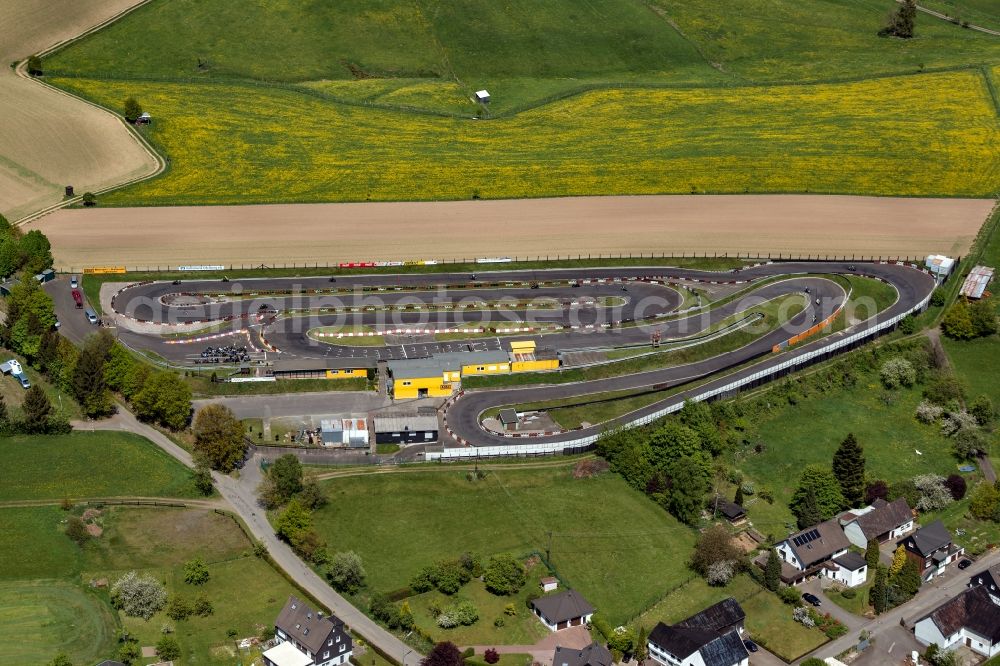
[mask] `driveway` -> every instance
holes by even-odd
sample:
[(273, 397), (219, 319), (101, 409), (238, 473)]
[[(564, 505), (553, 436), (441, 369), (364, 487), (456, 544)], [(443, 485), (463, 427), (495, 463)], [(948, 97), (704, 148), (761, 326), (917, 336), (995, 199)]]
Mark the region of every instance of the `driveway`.
[(800, 588), (803, 593), (807, 592), (811, 592), (820, 598), (822, 602), (821, 608), (817, 609), (820, 613), (828, 613), (835, 619), (841, 622), (848, 628), (849, 632), (854, 632), (861, 627), (868, 621), (865, 618), (855, 615), (847, 611), (829, 599), (822, 588), (819, 579), (812, 579), (801, 585)]

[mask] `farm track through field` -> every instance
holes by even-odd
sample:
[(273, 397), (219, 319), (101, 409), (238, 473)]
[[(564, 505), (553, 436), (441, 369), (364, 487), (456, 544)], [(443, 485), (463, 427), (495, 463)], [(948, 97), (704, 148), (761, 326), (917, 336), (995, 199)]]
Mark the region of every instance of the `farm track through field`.
[[(189, 498), (153, 497), (135, 496), (105, 496), (97, 497), (67, 498), (75, 504), (92, 503), (124, 504), (137, 506), (162, 507), (182, 506), (186, 508), (227, 509), (226, 503), (221, 499), (209, 500), (193, 500)], [(36, 500), (14, 500), (0, 501), (0, 509), (5, 508), (35, 507), (42, 506), (57, 506), (62, 504), (64, 500), (46, 499), (38, 499)]]

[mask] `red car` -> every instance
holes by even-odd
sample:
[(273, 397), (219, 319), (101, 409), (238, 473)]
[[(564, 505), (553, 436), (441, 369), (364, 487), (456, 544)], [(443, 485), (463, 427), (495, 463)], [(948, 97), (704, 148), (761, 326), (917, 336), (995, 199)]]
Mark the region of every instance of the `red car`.
[(75, 289), (71, 292), (73, 298), (75, 302), (76, 308), (81, 309), (83, 308), (83, 298), (81, 292)]

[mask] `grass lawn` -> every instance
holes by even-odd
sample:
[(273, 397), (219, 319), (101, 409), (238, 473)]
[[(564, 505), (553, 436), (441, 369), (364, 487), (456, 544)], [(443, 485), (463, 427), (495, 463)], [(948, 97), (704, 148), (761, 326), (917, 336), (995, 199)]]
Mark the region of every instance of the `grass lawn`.
[(970, 400), (981, 394), (989, 396), (995, 405), (1000, 405), (1000, 382), (996, 381), (1000, 373), (1000, 336), (993, 335), (987, 338), (981, 338), (969, 341), (955, 341), (943, 336), (941, 340), (955, 370), (965, 385), (967, 396)]
[(831, 602), (836, 604), (845, 610), (857, 616), (863, 616), (871, 607), (868, 601), (868, 594), (874, 581), (874, 573), (869, 573), (869, 581), (860, 587), (850, 588), (855, 594), (853, 598), (849, 598), (843, 595), (843, 591), (826, 590), (825, 595)]
[[(968, 554), (977, 555), (992, 547), (1000, 544), (1000, 524), (990, 521), (981, 521), (972, 517), (968, 513), (969, 500), (966, 498), (947, 507), (940, 511), (931, 513), (921, 518), (921, 524), (927, 524), (939, 518), (951, 532), (955, 542), (965, 547)], [(970, 492), (975, 483), (970, 480), (969, 485)]]
[(34, 666), (49, 662), (58, 652), (65, 652), (75, 664), (92, 664), (112, 653), (116, 647), (115, 632), (116, 625), (112, 610), (107, 602), (85, 588), (59, 579), (0, 582), (0, 661), (11, 666)]
[[(80, 418), (81, 414), (79, 406), (73, 398), (64, 394), (37, 371), (30, 366), (23, 357), (8, 350), (3, 350), (0, 354), (3, 360), (12, 359), (17, 359), (20, 363), (31, 384), (42, 388), (52, 404), (54, 413), (63, 415), (68, 419)], [(11, 414), (20, 417), (23, 413), (21, 407), (26, 391), (15, 378), (9, 375), (0, 376), (0, 395)]]
[[(19, 635), (22, 641), (0, 641), (0, 663), (33, 666), (51, 659), (60, 649), (66, 649), (76, 663), (94, 663), (113, 654), (116, 629), (121, 623), (145, 645), (154, 645), (165, 623), (173, 627), (184, 654), (177, 664), (235, 664), (233, 643), (225, 633), (234, 628), (240, 638), (259, 634), (259, 627), (270, 626), (289, 594), (296, 593), (290, 584), (268, 564), (250, 554), (250, 543), (232, 519), (207, 510), (118, 507), (106, 507), (96, 520), (104, 529), (104, 534), (81, 549), (61, 532), (66, 513), (55, 507), (0, 509), (0, 521), (9, 528), (0, 549), (0, 637)], [(151, 574), (165, 583), (169, 594), (179, 594), (192, 600), (202, 593), (214, 604), (214, 614), (174, 623), (161, 612), (147, 622), (140, 619), (120, 617), (110, 606), (107, 591), (92, 592), (87, 582), (103, 577), (112, 582), (131, 569)], [(183, 583), (183, 564), (197, 555), (209, 565), (211, 579), (199, 589)], [(39, 612), (25, 615), (25, 611), (35, 608)]]
[[(768, 487), (776, 497), (773, 505), (757, 499), (748, 505), (748, 513), (756, 528), (764, 534), (784, 535), (787, 523), (794, 523), (794, 518), (787, 507), (805, 465), (816, 463), (828, 465), (833, 453), (849, 432), (854, 432), (865, 451), (868, 474), (874, 478), (883, 478), (891, 482), (930, 472), (946, 475), (957, 471), (957, 462), (951, 454), (951, 445), (939, 432), (938, 427), (919, 423), (913, 416), (915, 408), (922, 398), (920, 387), (884, 392), (876, 375), (862, 375), (854, 389), (835, 389), (802, 397), (796, 405), (782, 404), (763, 417), (749, 438), (764, 443), (765, 451), (759, 455), (749, 449), (739, 457), (735, 466), (760, 487)], [(861, 418), (861, 415), (878, 415), (877, 418)]]
[(201, 496), (193, 485), (189, 471), (146, 439), (128, 432), (76, 432), (65, 435), (28, 436), (22, 435), (0, 438), (0, 456), (6, 476), (10, 481), (0, 484), (0, 500), (55, 499), (83, 497), (138, 496), (195, 497)]
[(790, 661), (826, 642), (826, 636), (818, 629), (805, 627), (792, 619), (792, 607), (783, 603), (777, 596), (765, 590), (746, 575), (737, 575), (727, 587), (709, 587), (701, 577), (693, 577), (689, 582), (674, 590), (660, 602), (642, 614), (638, 622), (649, 630), (658, 622), (671, 624), (684, 619), (725, 598), (733, 597), (740, 603), (747, 615), (746, 627), (752, 638), (769, 650)]
[[(437, 591), (431, 591), (407, 599), (418, 626), (437, 640), (447, 640), (461, 646), (472, 645), (532, 645), (550, 633), (527, 607), (526, 601), (529, 592), (538, 592), (540, 578), (550, 574), (540, 562), (530, 570), (527, 583), (518, 594), (509, 597), (492, 595), (480, 580), (474, 580), (464, 586), (456, 595), (449, 597)], [(471, 626), (443, 629), (438, 627), (428, 606), (435, 602), (443, 609), (461, 600), (468, 600), (474, 603), (479, 612), (479, 620)], [(513, 604), (517, 615), (511, 616), (505, 614), (504, 609), (509, 604)], [(502, 617), (505, 625), (499, 628), (494, 625), (494, 620)]]
[[(611, 623), (621, 623), (658, 599), (687, 576), (682, 566), (693, 546), (694, 534), (614, 474), (606, 474), (590, 479), (574, 479), (569, 466), (525, 471), (516, 467), (489, 472), (484, 480), (468, 481), (463, 471), (377, 475), (324, 481), (332, 503), (314, 515), (317, 530), (338, 550), (354, 550), (362, 556), (373, 589), (384, 592), (405, 587), (420, 568), (443, 558), (454, 558), (466, 550), (487, 555), (503, 552), (525, 555), (533, 551), (544, 552), (552, 530), (552, 564), (566, 583), (587, 597)], [(656, 571), (655, 578), (631, 574)]]
[[(291, 90), (233, 83), (192, 83), (55, 78), (52, 83), (116, 110), (132, 94), (158, 119), (148, 129), (150, 139), (167, 153), (172, 166), (164, 175), (101, 197), (102, 205), (151, 205), (390, 200), (425, 200), (607, 194), (793, 192), (913, 195), (986, 195), (996, 190), (998, 154), (990, 148), (1000, 139), (993, 103), (979, 71), (959, 71), (846, 83), (738, 88), (607, 89), (589, 92), (505, 118), (481, 122), (343, 105)], [(891, 110), (908, 107), (914, 120), (902, 128)], [(704, 134), (704, 117), (713, 117), (712, 133)], [(316, 122), (294, 122), (305, 115)], [(243, 159), (251, 148), (255, 159)]]

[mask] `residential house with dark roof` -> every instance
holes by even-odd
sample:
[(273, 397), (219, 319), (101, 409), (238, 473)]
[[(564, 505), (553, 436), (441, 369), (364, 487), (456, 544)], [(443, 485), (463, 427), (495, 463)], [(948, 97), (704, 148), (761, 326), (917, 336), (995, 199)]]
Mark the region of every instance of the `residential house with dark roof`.
[(885, 543), (899, 539), (913, 530), (915, 525), (913, 513), (905, 498), (900, 497), (891, 503), (879, 498), (863, 509), (853, 510), (842, 515), (840, 521), (848, 540), (857, 548), (866, 548), (869, 541), (873, 539), (880, 543)]
[(987, 591), (981, 585), (967, 589), (959, 595), (949, 600), (924, 617), (916, 621), (914, 628), (914, 634), (919, 643), (926, 645), (935, 644), (942, 649), (956, 648), (963, 645), (974, 652), (988, 658), (1000, 654), (1000, 605), (994, 603)]
[(294, 596), (290, 597), (275, 622), (275, 638), (279, 641), (276, 646), (263, 653), (264, 666), (336, 666), (348, 663), (352, 653), (353, 643), (347, 628), (337, 616), (325, 616), (320, 612), (314, 610)]
[(867, 580), (868, 568), (867, 562), (864, 556), (854, 551), (850, 551), (845, 554), (833, 559), (832, 563), (836, 568), (830, 572), (830, 578), (835, 580), (848, 587), (856, 587), (864, 584)]
[(554, 651), (552, 666), (613, 666), (614, 660), (609, 650), (598, 643), (592, 643), (582, 649), (576, 649), (557, 646)]
[(788, 584), (797, 584), (814, 575), (832, 577), (840, 568), (833, 560), (847, 554), (850, 544), (837, 519), (832, 519), (795, 533), (774, 547), (782, 561), (782, 580)]
[(943, 573), (947, 565), (959, 559), (964, 552), (963, 548), (953, 543), (950, 533), (939, 520), (919, 529), (911, 535), (899, 541), (898, 544), (903, 546), (908, 557), (916, 562), (922, 573), (923, 580), (930, 580), (935, 576)]
[(674, 625), (667, 625), (661, 622), (650, 632), (647, 647), (650, 658), (665, 666), (748, 666), (749, 658), (743, 639), (745, 612), (733, 598), (728, 598)]
[(558, 593), (540, 597), (532, 600), (531, 606), (534, 613), (550, 631), (558, 631), (569, 627), (583, 625), (590, 621), (595, 611), (594, 607), (576, 591), (566, 590)]
[(994, 603), (1000, 605), (1000, 565), (995, 565), (977, 574), (972, 575), (967, 587), (975, 587), (980, 586), (987, 591)]

